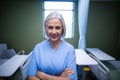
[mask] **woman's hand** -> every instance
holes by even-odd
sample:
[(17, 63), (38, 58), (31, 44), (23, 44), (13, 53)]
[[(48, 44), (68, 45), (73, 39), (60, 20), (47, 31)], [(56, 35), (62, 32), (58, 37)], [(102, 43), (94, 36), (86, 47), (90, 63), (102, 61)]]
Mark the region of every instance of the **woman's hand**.
[(68, 76), (72, 74), (73, 74), (73, 70), (69, 68), (68, 68), (66, 69), (65, 70), (60, 76), (55, 76), (49, 75), (43, 72), (39, 71), (37, 73), (37, 77), (41, 80), (72, 80), (67, 77)]
[(60, 76), (61, 77), (67, 77), (73, 74), (75, 72), (70, 68), (66, 68), (62, 73)]

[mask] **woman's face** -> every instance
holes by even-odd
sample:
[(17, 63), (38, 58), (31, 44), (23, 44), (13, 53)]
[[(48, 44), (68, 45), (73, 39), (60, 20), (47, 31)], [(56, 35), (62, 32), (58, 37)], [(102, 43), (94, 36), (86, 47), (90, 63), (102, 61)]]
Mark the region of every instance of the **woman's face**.
[(61, 39), (63, 29), (62, 24), (60, 20), (56, 18), (57, 19), (51, 19), (47, 21), (46, 28), (45, 27), (47, 35), (48, 36), (50, 41), (55, 42), (60, 41), (60, 37)]

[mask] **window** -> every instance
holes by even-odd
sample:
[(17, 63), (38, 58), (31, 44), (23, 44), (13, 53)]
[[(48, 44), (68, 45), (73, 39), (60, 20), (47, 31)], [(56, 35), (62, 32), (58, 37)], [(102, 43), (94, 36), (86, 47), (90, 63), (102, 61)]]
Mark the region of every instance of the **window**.
[(73, 17), (74, 9), (73, 2), (60, 2), (56, 1), (58, 2), (52, 1), (45, 1), (44, 4), (44, 20), (48, 14), (52, 12), (56, 11), (60, 13), (61, 13), (64, 18), (66, 25), (66, 34), (65, 38), (73, 38), (74, 34), (73, 21), (74, 21)]

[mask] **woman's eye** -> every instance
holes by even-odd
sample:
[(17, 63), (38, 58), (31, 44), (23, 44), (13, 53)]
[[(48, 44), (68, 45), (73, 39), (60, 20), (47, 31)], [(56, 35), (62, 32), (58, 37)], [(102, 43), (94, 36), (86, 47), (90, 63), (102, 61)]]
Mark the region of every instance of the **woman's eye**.
[(57, 26), (56, 28), (57, 30), (61, 28), (62, 27)]
[(49, 26), (48, 29), (53, 29), (53, 27), (51, 26)]

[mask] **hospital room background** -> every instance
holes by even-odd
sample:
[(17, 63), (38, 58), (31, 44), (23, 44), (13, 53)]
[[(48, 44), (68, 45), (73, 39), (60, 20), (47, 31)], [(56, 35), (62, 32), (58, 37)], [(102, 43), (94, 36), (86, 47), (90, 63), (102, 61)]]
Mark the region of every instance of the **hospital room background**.
[[(25, 50), (25, 54), (29, 54), (32, 50), (36, 44), (44, 40), (45, 39), (43, 36), (43, 5), (41, 0), (16, 0), (12, 1), (10, 0), (0, 1), (0, 43), (7, 43), (9, 49), (10, 48), (14, 48), (16, 51), (17, 52), (21, 50)], [(86, 47), (89, 48), (98, 48), (110, 55), (117, 59), (115, 60), (120, 60), (120, 0), (90, 0), (90, 2), (88, 14), (87, 28), (86, 33)], [(78, 24), (78, 3), (76, 0), (75, 4), (75, 8), (74, 25), (74, 37), (66, 40), (70, 43), (76, 48), (78, 48), (79, 33)]]

